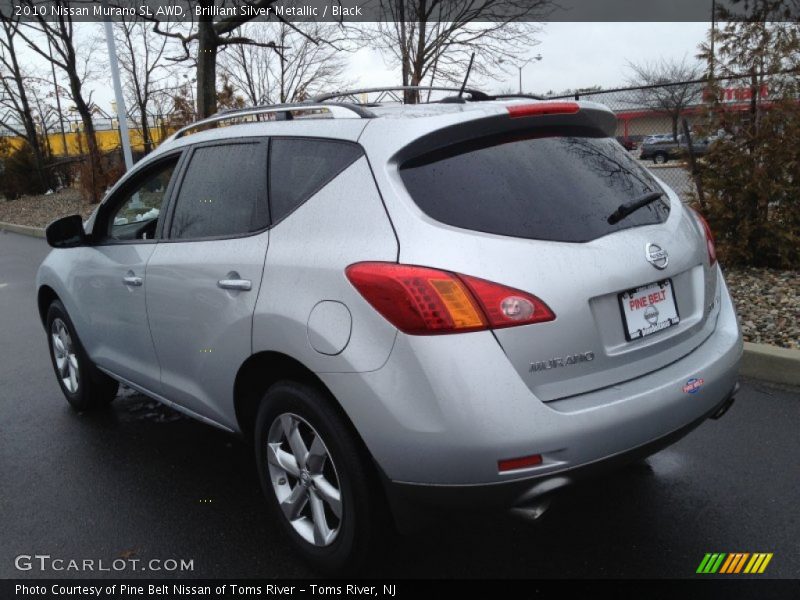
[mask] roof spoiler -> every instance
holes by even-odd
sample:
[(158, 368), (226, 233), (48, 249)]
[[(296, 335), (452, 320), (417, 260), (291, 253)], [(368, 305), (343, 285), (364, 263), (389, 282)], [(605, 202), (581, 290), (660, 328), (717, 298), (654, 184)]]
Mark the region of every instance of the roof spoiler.
[(554, 101), (537, 102), (508, 104), (505, 108), (509, 119), (516, 121), (523, 126), (540, 127), (545, 126), (552, 127), (565, 126), (595, 129), (607, 136), (612, 136), (616, 133), (617, 117), (606, 105), (590, 102)]
[(475, 119), (461, 120), (434, 130), (412, 141), (397, 152), (394, 156), (399, 162), (454, 144), (462, 143), (488, 136), (508, 134), (541, 132), (545, 134), (552, 132), (557, 135), (559, 130), (564, 129), (604, 137), (614, 136), (616, 132), (617, 117), (607, 106), (590, 102), (544, 102), (515, 102), (499, 107), (495, 104), (490, 113), (478, 113)]

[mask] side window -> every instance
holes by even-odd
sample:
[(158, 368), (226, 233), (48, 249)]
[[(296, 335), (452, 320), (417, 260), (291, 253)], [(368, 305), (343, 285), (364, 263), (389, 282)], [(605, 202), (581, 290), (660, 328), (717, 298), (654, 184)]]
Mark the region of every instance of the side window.
[(114, 240), (152, 239), (155, 235), (158, 222), (162, 214), (162, 208), (170, 181), (174, 173), (178, 161), (176, 157), (149, 168), (137, 178), (133, 186), (122, 192), (122, 197), (113, 201), (114, 207), (108, 220), (107, 237)]
[(200, 147), (194, 150), (177, 198), (169, 237), (176, 239), (190, 239), (236, 235), (250, 233), (267, 227), (269, 221), (266, 197), (267, 143), (258, 142)]
[(352, 143), (327, 140), (291, 138), (273, 138), (271, 142), (270, 157), (270, 204), (273, 223), (281, 220), (323, 187), (362, 155), (361, 147)]

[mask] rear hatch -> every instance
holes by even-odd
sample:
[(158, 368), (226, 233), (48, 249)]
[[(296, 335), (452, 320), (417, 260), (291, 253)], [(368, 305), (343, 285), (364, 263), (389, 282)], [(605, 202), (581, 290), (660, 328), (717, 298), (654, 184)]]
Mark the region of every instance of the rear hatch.
[[(537, 126), (535, 117), (517, 130), (487, 134), (484, 126), (479, 136), (447, 144), (444, 134), (441, 145), (411, 156), (406, 151), (398, 172), (407, 193), (427, 218), (420, 218), (415, 243), (405, 243), (401, 232), (401, 261), (443, 268), (508, 285), (538, 296), (557, 315), (554, 321), (495, 330), (494, 335), (523, 380), (542, 401), (552, 401), (612, 385), (650, 373), (688, 354), (713, 331), (718, 301), (716, 266), (711, 266), (702, 226), (674, 193), (635, 160), (605, 129), (563, 116), (556, 125), (551, 118), (546, 126)], [(650, 196), (651, 201), (619, 220), (609, 219), (619, 207)]]

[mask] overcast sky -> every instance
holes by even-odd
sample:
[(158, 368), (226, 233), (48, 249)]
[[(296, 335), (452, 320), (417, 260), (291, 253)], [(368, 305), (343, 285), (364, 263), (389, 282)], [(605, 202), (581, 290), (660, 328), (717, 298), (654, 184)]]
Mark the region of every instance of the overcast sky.
[[(600, 85), (607, 88), (625, 85), (628, 74), (628, 61), (641, 62), (657, 60), (661, 58), (693, 58), (706, 34), (708, 23), (663, 23), (647, 22), (625, 23), (591, 23), (559, 22), (545, 24), (538, 38), (539, 44), (531, 48), (530, 56), (541, 55), (543, 60), (530, 62), (523, 70), (523, 88), (525, 92), (541, 93)], [(353, 54), (350, 59), (351, 67), (348, 74), (359, 86), (399, 85), (399, 70), (389, 70), (380, 54), (370, 49), (363, 49)], [(105, 111), (110, 111), (113, 91), (109, 72), (105, 69), (87, 87), (93, 91), (92, 100)], [(518, 70), (512, 66), (509, 75), (498, 81), (471, 81), (473, 85), (492, 91), (507, 89), (517, 90), (518, 84)], [(102, 37), (103, 25), (86, 23), (79, 26), (92, 30), (92, 34)], [(100, 53), (106, 53), (105, 43), (101, 43), (95, 50)], [(25, 57), (41, 64), (28, 50)]]
[[(647, 23), (588, 23), (560, 22), (545, 24), (543, 30), (538, 36), (540, 44), (531, 49), (530, 56), (542, 55), (542, 61), (533, 61), (523, 68), (523, 88), (525, 92), (541, 93), (600, 85), (606, 88), (624, 86), (629, 72), (627, 62), (643, 62), (667, 58), (681, 59), (685, 56), (692, 60), (697, 53), (697, 47), (706, 35), (709, 23)], [(353, 57), (351, 70), (365, 87), (397, 84), (399, 76), (386, 68), (381, 56), (373, 50), (361, 50)], [(480, 82), (491, 92), (506, 88), (518, 89), (518, 70), (512, 66), (512, 74), (497, 82)]]

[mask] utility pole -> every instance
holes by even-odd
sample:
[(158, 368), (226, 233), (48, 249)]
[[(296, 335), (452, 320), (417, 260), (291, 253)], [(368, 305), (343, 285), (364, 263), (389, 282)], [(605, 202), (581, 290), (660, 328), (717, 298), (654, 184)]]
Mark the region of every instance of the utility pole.
[(109, 63), (115, 92), (117, 115), (126, 170), (130, 170), (133, 164), (129, 132), (127, 123), (126, 110), (121, 84), (117, 57), (113, 32), (113, 26), (111, 20), (107, 18), (104, 23), (105, 27), (105, 34), (109, 57)]
[(522, 72), (523, 68), (533, 61), (541, 61), (542, 59), (541, 53), (539, 54), (524, 63), (520, 66), (518, 66), (519, 76), (519, 94), (523, 94), (522, 87)]

